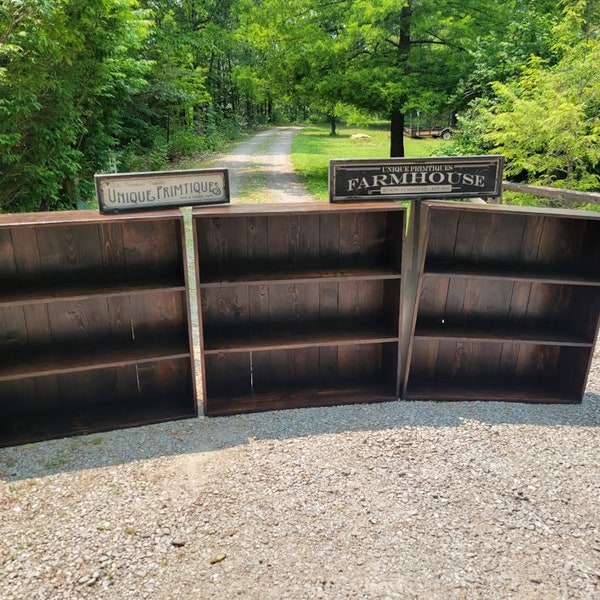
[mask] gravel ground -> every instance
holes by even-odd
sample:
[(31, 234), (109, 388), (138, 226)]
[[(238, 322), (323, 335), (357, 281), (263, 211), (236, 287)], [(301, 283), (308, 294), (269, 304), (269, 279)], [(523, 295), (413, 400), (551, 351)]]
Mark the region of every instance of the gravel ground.
[(224, 418), (201, 418), (0, 450), (0, 596), (5, 600), (81, 598), (132, 599), (217, 599), (480, 598), (600, 598), (599, 462), (600, 389), (596, 380), (580, 406), (547, 406), (491, 403), (448, 403), (406, 402), (273, 412)]
[(220, 158), (214, 165), (229, 170), (231, 202), (304, 202), (316, 200), (299, 181), (295, 173), (290, 156), (292, 137), (299, 127), (276, 127), (264, 131), (236, 147), (231, 153)]
[(0, 600), (108, 599), (112, 600), (309, 599), (580, 599), (600, 599), (600, 477), (598, 428), (600, 424), (600, 349), (597, 345), (583, 404), (555, 406), (472, 402), (404, 402), (295, 410), (217, 418), (195, 419), (0, 449)]

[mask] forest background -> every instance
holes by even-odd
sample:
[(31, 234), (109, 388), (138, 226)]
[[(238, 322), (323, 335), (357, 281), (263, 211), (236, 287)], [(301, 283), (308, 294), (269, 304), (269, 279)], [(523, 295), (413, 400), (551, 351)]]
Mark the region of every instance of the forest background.
[(583, 190), (600, 190), (600, 3), (593, 0), (242, 0), (0, 0), (0, 212), (70, 209), (94, 198), (93, 173), (160, 170), (187, 156), (218, 150), (245, 132), (273, 124), (328, 122), (333, 135), (339, 122), (364, 126), (377, 122), (389, 128), (389, 156), (405, 155), (403, 129), (410, 124), (451, 126), (461, 133), (444, 146), (444, 154), (502, 153), (506, 159), (505, 176), (510, 180)]

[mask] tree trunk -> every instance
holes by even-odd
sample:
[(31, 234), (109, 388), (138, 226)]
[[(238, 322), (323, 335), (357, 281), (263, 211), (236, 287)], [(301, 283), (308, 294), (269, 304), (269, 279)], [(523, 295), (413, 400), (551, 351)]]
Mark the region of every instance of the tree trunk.
[(404, 128), (405, 114), (398, 109), (393, 109), (391, 114), (390, 137), (391, 142), (390, 147), (390, 157), (405, 157), (404, 144)]
[(336, 127), (337, 123), (336, 122), (337, 120), (335, 114), (331, 114), (330, 117), (330, 124), (331, 126), (330, 135), (334, 136), (337, 135), (337, 131)]

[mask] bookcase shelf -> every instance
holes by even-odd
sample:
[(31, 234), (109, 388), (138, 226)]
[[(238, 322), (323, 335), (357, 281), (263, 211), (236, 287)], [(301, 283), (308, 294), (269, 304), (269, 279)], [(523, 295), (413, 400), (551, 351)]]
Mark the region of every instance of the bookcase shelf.
[(418, 206), (422, 230), (417, 260), (418, 278), (403, 390), (406, 399), (467, 399), (545, 402), (581, 402), (597, 334), (600, 312), (600, 218), (595, 213), (427, 201)]
[(340, 206), (319, 203), (275, 205), (234, 205), (195, 210), (192, 217), (197, 257), (205, 413), (218, 414), (397, 399), (399, 390), (401, 280), (405, 209), (399, 204), (389, 202)]
[(183, 217), (179, 211), (104, 217), (91, 211), (71, 211), (62, 213), (42, 213), (0, 216), (0, 445), (23, 443), (54, 437), (134, 425), (197, 414), (190, 336), (190, 319), (184, 246)]

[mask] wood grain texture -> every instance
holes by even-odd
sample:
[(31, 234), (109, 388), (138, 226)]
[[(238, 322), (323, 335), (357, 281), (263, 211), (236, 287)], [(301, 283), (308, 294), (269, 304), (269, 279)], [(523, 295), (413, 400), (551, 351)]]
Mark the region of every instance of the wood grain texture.
[(461, 394), (466, 398), (559, 402), (581, 401), (600, 314), (600, 288), (596, 286), (597, 276), (586, 255), (598, 256), (600, 237), (596, 237), (600, 222), (597, 217), (542, 210), (514, 210), (510, 208), (426, 202), (422, 209), (427, 230), (421, 234), (427, 241), (420, 263), (424, 270), (419, 274), (418, 299), (404, 388), (407, 398), (457, 399)]
[(28, 215), (0, 215), (0, 369), (0, 445), (49, 439), (56, 436), (125, 426), (197, 414), (191, 356), (189, 313), (183, 246), (183, 216), (177, 211), (105, 218), (90, 211)]
[[(404, 208), (387, 202), (387, 207), (368, 205), (338, 209), (330, 206), (312, 205), (225, 207), (192, 213), (197, 243), (205, 369), (205, 408), (208, 414), (247, 411), (252, 404), (259, 410), (285, 406), (285, 397), (295, 406), (319, 405), (311, 391), (323, 387), (349, 390), (366, 385), (385, 386), (387, 399), (397, 394), (397, 384), (402, 253), (404, 234)], [(343, 402), (343, 394), (337, 393), (329, 396), (330, 401)], [(310, 390), (303, 399), (301, 390)]]

